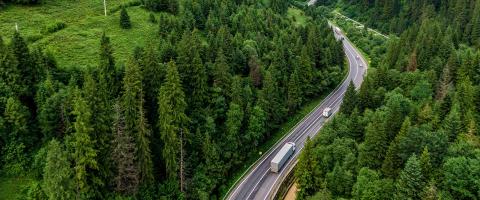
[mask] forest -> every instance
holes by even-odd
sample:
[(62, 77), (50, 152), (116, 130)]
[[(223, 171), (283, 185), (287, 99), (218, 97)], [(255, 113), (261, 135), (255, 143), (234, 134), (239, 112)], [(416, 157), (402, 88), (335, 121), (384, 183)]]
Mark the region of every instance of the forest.
[[(0, 171), (2, 177), (29, 177), (32, 181), (21, 191), (20, 199), (219, 199), (228, 189), (227, 183), (250, 156), (258, 156), (257, 148), (270, 139), (271, 135), (306, 103), (331, 91), (343, 78), (346, 72), (344, 56), (341, 43), (336, 41), (325, 19), (316, 14), (303, 25), (295, 24), (286, 14), (289, 7), (288, 1), (274, 0), (263, 2), (248, 0), (145, 0), (122, 5), (117, 25), (126, 30), (135, 28), (127, 12), (133, 6), (139, 6), (147, 12), (156, 12), (146, 19), (159, 25), (153, 36), (160, 41), (137, 47), (130, 54), (125, 65), (117, 63), (114, 55), (115, 49), (107, 30), (97, 37), (100, 46), (89, 46), (97, 51), (97, 57), (89, 59), (93, 67), (65, 67), (58, 64), (55, 54), (26, 40), (21, 29), (14, 32), (10, 38), (0, 37)], [(1, 5), (12, 6), (16, 4), (39, 4), (63, 0), (17, 1), (0, 1)], [(464, 97), (454, 99), (451, 93), (446, 93), (447, 99), (458, 107), (457, 114), (465, 107), (453, 100), (467, 101)], [(456, 115), (452, 117), (473, 119), (475, 112), (469, 115)], [(369, 90), (365, 98), (382, 93)], [(374, 108), (382, 102), (379, 96), (370, 108)], [(64, 25), (54, 26), (52, 32), (61, 31)], [(420, 89), (430, 86), (425, 82)], [(428, 98), (420, 95), (427, 103)]]
[(295, 173), (299, 190), (297, 199), (420, 199), (424, 200), (447, 199), (480, 199), (480, 139), (479, 135), (480, 119), (480, 50), (480, 0), (422, 0), (404, 1), (390, 0), (362, 1), (353, 0), (339, 3), (335, 1), (319, 1), (319, 6), (338, 9), (357, 20), (391, 35), (382, 58), (372, 62), (366, 79), (358, 92), (352, 85), (347, 91), (339, 113), (320, 132), (317, 137), (309, 139), (300, 157)]

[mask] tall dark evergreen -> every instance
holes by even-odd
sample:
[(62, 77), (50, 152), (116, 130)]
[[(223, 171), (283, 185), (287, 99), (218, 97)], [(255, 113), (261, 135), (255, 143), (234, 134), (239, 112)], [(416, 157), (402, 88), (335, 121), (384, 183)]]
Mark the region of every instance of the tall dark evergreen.
[(355, 86), (353, 82), (354, 81), (351, 81), (345, 93), (341, 107), (341, 112), (347, 114), (351, 114), (357, 106), (358, 102), (357, 91), (355, 90)]
[(130, 59), (126, 67), (123, 83), (123, 89), (122, 104), (124, 112), (125, 128), (125, 134), (135, 139), (136, 149), (136, 168), (138, 166), (140, 182), (147, 184), (153, 182), (153, 166), (150, 145), (151, 130), (146, 118), (144, 107), (144, 93), (142, 85), (142, 74), (137, 62), (132, 59)]
[(160, 137), (164, 145), (162, 151), (162, 155), (165, 161), (166, 174), (168, 178), (179, 182), (180, 189), (183, 193), (185, 184), (185, 160), (187, 153), (184, 148), (189, 134), (187, 127), (188, 127), (189, 120), (185, 113), (187, 106), (180, 78), (175, 62), (172, 61), (167, 64), (167, 71), (165, 81), (160, 90), (158, 98), (159, 110), (159, 118), (157, 126), (159, 127), (160, 133)]
[(124, 6), (121, 8), (120, 17), (120, 27), (124, 29), (130, 29), (132, 25), (131, 26), (130, 18), (125, 7)]
[(99, 77), (99, 89), (103, 91), (107, 96), (109, 98), (115, 97), (118, 93), (119, 83), (117, 80), (115, 62), (113, 55), (113, 49), (110, 43), (110, 38), (106, 36), (105, 31), (102, 35), (100, 42), (100, 53), (98, 77)]

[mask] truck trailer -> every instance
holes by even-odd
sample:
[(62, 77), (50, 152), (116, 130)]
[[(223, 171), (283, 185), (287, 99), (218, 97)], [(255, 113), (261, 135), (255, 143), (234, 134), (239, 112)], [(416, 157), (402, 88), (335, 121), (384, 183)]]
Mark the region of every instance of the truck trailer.
[(287, 142), (280, 150), (272, 160), (271, 163), (271, 171), (277, 174), (284, 165), (289, 158), (294, 154), (295, 148), (295, 143), (291, 142)]

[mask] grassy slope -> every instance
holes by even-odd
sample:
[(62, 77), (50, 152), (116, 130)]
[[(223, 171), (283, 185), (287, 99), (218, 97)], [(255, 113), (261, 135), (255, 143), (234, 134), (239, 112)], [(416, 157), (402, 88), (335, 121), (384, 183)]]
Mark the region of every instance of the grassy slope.
[[(98, 56), (99, 42), (101, 35), (104, 31), (111, 37), (111, 41), (114, 47), (114, 56), (119, 64), (124, 63), (133, 50), (135, 46), (143, 46), (148, 42), (155, 39), (155, 34), (158, 29), (158, 25), (148, 22), (149, 13), (139, 6), (127, 8), (130, 16), (133, 27), (129, 30), (124, 30), (119, 27), (119, 12), (111, 13), (105, 18), (103, 8), (103, 1), (81, 0), (75, 1), (46, 1), (46, 4), (37, 6), (10, 6), (0, 12), (0, 34), (9, 40), (14, 31), (15, 23), (18, 23), (20, 31), (25, 38), (35, 47), (46, 48), (54, 53), (56, 57), (60, 67), (85, 66), (95, 66)], [(49, 34), (42, 34), (42, 30), (47, 26), (56, 22), (64, 22), (67, 26), (66, 28), (57, 32)], [(128, 1), (113, 0), (107, 2), (110, 9)], [(33, 38), (40, 38), (38, 41)]]
[(287, 12), (287, 17), (292, 19), (292, 21), (296, 24), (294, 25), (301, 26), (305, 26), (307, 21), (310, 17), (305, 15), (305, 13), (301, 10), (297, 8), (293, 7), (290, 7)]

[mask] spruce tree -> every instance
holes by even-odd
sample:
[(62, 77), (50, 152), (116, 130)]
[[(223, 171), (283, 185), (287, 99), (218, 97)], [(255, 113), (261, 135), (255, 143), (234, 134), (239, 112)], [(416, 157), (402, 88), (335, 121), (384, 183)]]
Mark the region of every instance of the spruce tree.
[(358, 102), (357, 92), (355, 89), (355, 87), (353, 81), (350, 81), (350, 83), (345, 93), (341, 107), (341, 112), (345, 114), (350, 115), (357, 106)]
[(299, 78), (297, 71), (294, 71), (290, 76), (290, 78), (288, 84), (288, 99), (287, 97), (288, 110), (289, 114), (294, 114), (297, 110), (301, 105), (303, 100), (302, 95), (302, 91), (300, 87), (300, 83)]
[(13, 55), (15, 56), (17, 65), (16, 67), (20, 72), (20, 77), (22, 88), (25, 93), (21, 93), (20, 95), (32, 96), (34, 94), (33, 87), (35, 80), (35, 71), (33, 65), (33, 61), (28, 47), (25, 41), (17, 30), (13, 35), (11, 42), (11, 47), (13, 51)]
[(98, 171), (98, 152), (95, 148), (95, 139), (92, 138), (94, 131), (92, 123), (92, 113), (85, 100), (78, 91), (74, 104), (74, 115), (76, 116), (76, 120), (73, 125), (75, 131), (69, 140), (69, 148), (73, 149), (72, 156), (74, 163), (74, 176), (76, 191), (76, 197), (82, 199), (95, 197), (95, 192), (98, 192), (98, 186), (104, 183), (97, 177), (93, 176), (93, 172)]
[(388, 148), (382, 167), (382, 171), (385, 176), (392, 178), (396, 177), (398, 174), (400, 169), (397, 167), (402, 165), (403, 164), (402, 159), (398, 156), (400, 149), (399, 144), (402, 139), (406, 137), (406, 136), (410, 130), (411, 125), (410, 118), (407, 117), (404, 121), (401, 128), (399, 132)]
[(119, 82), (117, 81), (115, 63), (113, 55), (113, 49), (110, 43), (110, 38), (106, 36), (105, 31), (102, 35), (100, 43), (100, 52), (98, 76), (99, 80), (99, 89), (104, 93), (107, 98), (112, 98), (118, 96), (118, 88)]
[(227, 113), (226, 126), (226, 131), (225, 140), (227, 145), (226, 146), (225, 158), (229, 161), (231, 167), (238, 165), (241, 158), (240, 152), (238, 150), (242, 144), (240, 138), (240, 133), (242, 126), (242, 122), (244, 117), (244, 113), (241, 107), (234, 103), (230, 103), (229, 109)]
[(386, 152), (388, 147), (386, 131), (384, 125), (382, 121), (385, 116), (382, 111), (377, 111), (374, 120), (367, 125), (365, 132), (365, 141), (359, 145), (359, 153), (358, 158), (359, 166), (364, 167), (368, 167), (372, 169), (376, 169), (380, 168)]
[(124, 29), (130, 29), (131, 27), (130, 17), (129, 16), (125, 7), (126, 6), (122, 6), (120, 14), (120, 27)]
[(45, 166), (43, 170), (43, 179), (42, 188), (49, 200), (67, 200), (75, 198), (75, 190), (73, 180), (73, 170), (70, 166), (71, 164), (69, 160), (67, 152), (61, 143), (54, 139), (50, 141), (47, 147), (47, 154), (45, 158)]
[(126, 134), (134, 138), (135, 138), (136, 148), (137, 148), (136, 155), (137, 166), (139, 171), (140, 181), (141, 183), (150, 184), (153, 180), (153, 167), (150, 146), (150, 134), (151, 134), (144, 110), (144, 94), (142, 84), (142, 75), (137, 62), (132, 59), (129, 59), (125, 72), (123, 83), (123, 88), (122, 105), (124, 109), (125, 123), (125, 130)]
[(318, 162), (314, 154), (314, 146), (312, 141), (308, 137), (304, 148), (300, 155), (295, 172), (295, 176), (297, 179), (298, 187), (300, 188), (300, 192), (298, 194), (298, 199), (304, 199), (308, 196), (312, 195), (316, 191), (314, 190), (318, 187), (317, 183), (316, 178), (318, 178)]
[(427, 146), (425, 146), (421, 155), (419, 159), (421, 170), (422, 173), (424, 177), (424, 182), (429, 182), (430, 176), (431, 178), (433, 168), (431, 163), (430, 154)]
[(159, 116), (158, 125), (160, 133), (160, 137), (164, 144), (162, 152), (162, 155), (165, 161), (166, 176), (172, 180), (180, 181), (180, 190), (183, 191), (184, 183), (184, 169), (185, 165), (184, 160), (186, 156), (184, 146), (188, 136), (188, 130), (187, 128), (189, 120), (185, 113), (187, 106), (179, 74), (175, 63), (172, 61), (168, 63), (166, 77), (165, 81), (160, 90), (158, 99), (159, 109)]
[(139, 174), (138, 167), (135, 163), (135, 154), (137, 150), (134, 138), (125, 131), (125, 120), (123, 115), (123, 111), (120, 104), (115, 104), (114, 108), (115, 112), (113, 127), (114, 139), (112, 143), (112, 159), (115, 163), (116, 172), (114, 178), (115, 186), (115, 190), (120, 193), (124, 194), (129, 195), (135, 194), (138, 188), (140, 182), (139, 178)]
[[(23, 88), (20, 69), (18, 67), (17, 60), (13, 53), (12, 49), (5, 45), (1, 36), (0, 37), (0, 87), (2, 88), (2, 92), (7, 95), (0, 97), (0, 106), (7, 102), (6, 101), (7, 97), (24, 93), (25, 88)], [(1, 109), (0, 112), (4, 112)]]
[[(268, 130), (272, 130), (278, 127), (281, 123), (285, 117), (287, 110), (284, 106), (281, 101), (281, 97), (279, 95), (279, 89), (277, 80), (273, 77), (271, 72), (268, 69), (265, 74), (264, 84), (262, 89), (259, 93), (258, 104), (261, 108), (266, 113), (268, 122)], [(297, 95), (293, 92), (297, 91), (292, 91), (292, 95)], [(292, 98), (298, 98), (296, 96)], [(293, 84), (292, 87), (295, 87)], [(293, 88), (291, 89), (297, 89)]]
[(265, 135), (266, 131), (267, 118), (265, 113), (260, 106), (254, 106), (248, 122), (248, 127), (245, 136), (247, 142), (244, 143), (249, 144), (253, 144), (253, 148), (256, 149), (262, 140), (262, 139)]
[(395, 199), (405, 199), (409, 200), (420, 199), (422, 191), (425, 185), (423, 181), (424, 179), (421, 170), (421, 166), (419, 161), (416, 155), (412, 155), (406, 163), (405, 167), (400, 174), (396, 184), (396, 188)]

